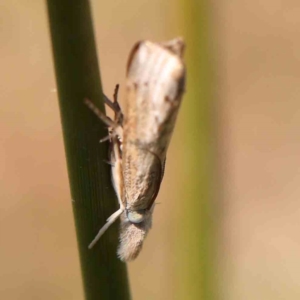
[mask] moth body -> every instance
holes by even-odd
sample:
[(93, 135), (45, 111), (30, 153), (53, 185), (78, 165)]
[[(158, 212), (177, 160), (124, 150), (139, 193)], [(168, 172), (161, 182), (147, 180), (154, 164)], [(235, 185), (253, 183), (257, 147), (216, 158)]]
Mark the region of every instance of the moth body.
[[(184, 88), (185, 78), (185, 69), (182, 59), (184, 44), (181, 39), (175, 39), (167, 43), (159, 44), (146, 41), (137, 43), (133, 48), (130, 55), (127, 70), (126, 97), (127, 107), (124, 117), (114, 94), (114, 103), (105, 97), (106, 102), (115, 112), (114, 122), (100, 112), (95, 112), (109, 127), (109, 136), (111, 143), (112, 180), (120, 205), (119, 210), (112, 215), (101, 229), (88, 248), (93, 246), (105, 231), (119, 216), (121, 217), (120, 244), (117, 253), (121, 260), (128, 261), (135, 259), (141, 251), (144, 240), (152, 224), (152, 214), (155, 206), (154, 202), (159, 191), (164, 172), (166, 154), (174, 127)], [(91, 103), (87, 103), (92, 110), (96, 110)]]

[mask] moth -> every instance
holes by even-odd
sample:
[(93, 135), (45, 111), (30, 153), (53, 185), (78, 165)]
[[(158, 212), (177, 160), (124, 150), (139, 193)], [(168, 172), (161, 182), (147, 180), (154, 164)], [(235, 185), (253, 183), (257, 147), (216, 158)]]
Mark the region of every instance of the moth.
[(117, 100), (118, 86), (115, 91), (113, 101), (104, 96), (105, 102), (114, 112), (114, 121), (103, 113), (89, 100), (85, 98), (85, 102), (109, 128), (109, 139), (111, 146), (110, 155), (112, 178), (113, 185), (119, 202), (120, 208), (108, 218), (106, 223), (100, 230), (89, 246), (91, 249), (116, 219), (121, 218), (120, 241), (117, 253), (120, 259), (125, 262), (135, 259), (141, 251), (143, 243), (152, 224), (152, 215), (164, 173), (167, 150), (170, 142), (185, 85), (185, 68), (182, 58), (185, 44), (181, 38), (177, 38), (161, 44), (148, 41), (143, 41), (136, 43), (130, 54), (127, 67), (126, 92), (126, 111), (123, 113)]

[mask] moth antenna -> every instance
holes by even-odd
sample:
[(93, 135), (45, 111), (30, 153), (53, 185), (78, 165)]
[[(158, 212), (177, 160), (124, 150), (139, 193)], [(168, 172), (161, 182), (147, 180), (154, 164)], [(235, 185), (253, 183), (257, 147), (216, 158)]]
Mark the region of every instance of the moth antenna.
[(116, 221), (119, 216), (123, 213), (124, 209), (123, 207), (120, 207), (119, 210), (118, 210), (110, 216), (107, 220), (106, 224), (101, 228), (96, 236), (90, 244), (89, 243), (88, 249), (94, 248), (93, 247), (98, 241), (101, 237), (112, 224)]
[(120, 207), (119, 210), (114, 213), (108, 218), (107, 219), (106, 221), (109, 222), (113, 222), (124, 212), (124, 208), (122, 207)]

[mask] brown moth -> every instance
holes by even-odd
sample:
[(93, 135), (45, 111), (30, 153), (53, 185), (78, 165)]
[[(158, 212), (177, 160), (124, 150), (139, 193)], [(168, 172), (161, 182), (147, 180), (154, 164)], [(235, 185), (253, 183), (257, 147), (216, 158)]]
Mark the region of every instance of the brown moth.
[(105, 102), (115, 113), (114, 121), (107, 117), (93, 105), (87, 98), (86, 103), (109, 128), (109, 138), (111, 146), (112, 180), (120, 206), (119, 210), (109, 217), (105, 225), (100, 230), (89, 246), (91, 249), (106, 230), (117, 218), (121, 216), (120, 243), (117, 254), (122, 261), (129, 261), (135, 259), (141, 251), (144, 240), (152, 224), (152, 216), (155, 200), (159, 191), (164, 172), (166, 154), (174, 127), (184, 88), (185, 80), (185, 68), (182, 58), (184, 47), (184, 43), (181, 37), (161, 44), (146, 41), (139, 42), (133, 47), (128, 61), (126, 89), (126, 112), (124, 117), (117, 100), (118, 85), (115, 92), (113, 103), (105, 96)]

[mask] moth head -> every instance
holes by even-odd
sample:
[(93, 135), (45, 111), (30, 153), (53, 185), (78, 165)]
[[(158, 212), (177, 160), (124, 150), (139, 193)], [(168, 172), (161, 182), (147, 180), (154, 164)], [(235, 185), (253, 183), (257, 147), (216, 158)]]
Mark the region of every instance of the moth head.
[[(126, 214), (123, 214), (121, 218), (120, 243), (117, 253), (120, 259), (125, 262), (133, 260), (137, 257), (141, 250), (145, 239), (149, 230), (150, 230), (152, 223), (152, 213), (148, 212), (143, 214), (133, 211)], [(128, 218), (128, 214), (132, 219), (136, 222), (133, 222)]]
[(136, 224), (143, 222), (147, 216), (145, 210), (138, 210), (132, 211), (128, 210), (126, 211), (127, 215), (127, 218), (129, 222)]

